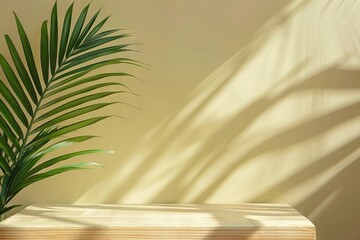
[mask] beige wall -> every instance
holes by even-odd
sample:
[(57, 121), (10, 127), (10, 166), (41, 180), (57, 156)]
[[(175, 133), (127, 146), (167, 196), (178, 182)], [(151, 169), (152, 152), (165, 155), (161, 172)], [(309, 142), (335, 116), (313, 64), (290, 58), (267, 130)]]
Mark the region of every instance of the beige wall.
[[(126, 28), (137, 35), (130, 40), (143, 44), (136, 47), (143, 53), (135, 53), (131, 56), (151, 65), (149, 71), (133, 68), (127, 68), (145, 83), (128, 79), (124, 80), (134, 91), (141, 93), (141, 97), (120, 96), (119, 98), (141, 107), (139, 111), (120, 105), (101, 110), (103, 114), (115, 113), (126, 118), (112, 118), (81, 132), (96, 134), (102, 137), (89, 143), (90, 147), (108, 148), (117, 151), (114, 155), (95, 155), (81, 160), (98, 161), (106, 166), (102, 169), (68, 173), (31, 186), (20, 194), (14, 201), (26, 204), (35, 203), (185, 203), (199, 202), (220, 203), (255, 202), (277, 202), (290, 203), (317, 225), (319, 240), (358, 239), (360, 235), (360, 196), (358, 184), (360, 180), (360, 120), (359, 88), (360, 84), (360, 2), (356, 0), (315, 0), (311, 1), (261, 0), (93, 0), (92, 12), (103, 6), (102, 16), (112, 14), (108, 27)], [(48, 18), (53, 2), (46, 0), (1, 0), (0, 5), (0, 33), (16, 36), (12, 10), (20, 16), (32, 41), (37, 47), (41, 21)], [(62, 15), (70, 1), (63, 0), (58, 3)], [(76, 1), (76, 13), (88, 1)], [(2, 38), (0, 44), (1, 52), (6, 51)]]

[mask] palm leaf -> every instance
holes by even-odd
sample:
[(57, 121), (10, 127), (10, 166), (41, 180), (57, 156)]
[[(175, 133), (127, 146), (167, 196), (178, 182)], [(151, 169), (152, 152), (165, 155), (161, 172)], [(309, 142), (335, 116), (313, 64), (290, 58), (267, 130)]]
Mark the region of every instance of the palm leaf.
[[(41, 28), (41, 49), (40, 47), (41, 54), (41, 64), (44, 82), (46, 82), (47, 83), (49, 79), (49, 47), (48, 38), (47, 21), (44, 21)], [(52, 61), (54, 61), (53, 58)]]
[(77, 130), (91, 125), (96, 123), (100, 121), (109, 117), (111, 116), (101, 116), (99, 117), (95, 117), (80, 121), (76, 123), (64, 126), (65, 127), (60, 127), (60, 128), (46, 135), (41, 137), (38, 139), (32, 141), (27, 145), (30, 147), (33, 145), (38, 143), (41, 142), (53, 139), (57, 137), (62, 136), (66, 134)]
[(76, 43), (78, 39), (82, 28), (86, 18), (89, 7), (89, 5), (87, 5), (82, 11), (75, 25), (69, 41), (68, 47), (66, 51), (66, 57), (68, 57), (73, 49), (75, 44)]
[[(11, 112), (1, 99), (0, 100), (0, 112), (1, 114), (7, 122), (9, 126), (13, 127), (12, 128), (19, 138), (23, 138), (23, 134), (22, 130), (20, 126), (17, 122), (15, 118)], [(27, 121), (26, 123), (25, 121), (25, 126), (27, 126)], [(1, 95), (4, 96), (2, 93), (1, 91)], [(0, 84), (2, 83), (0, 80)], [(2, 89), (0, 86), (0, 90)], [(26, 117), (25, 120), (26, 121)]]
[(8, 47), (10, 53), (21, 80), (24, 85), (25, 85), (26, 89), (32, 100), (35, 104), (37, 101), (37, 96), (32, 82), (24, 65), (14, 44), (11, 39), (8, 35), (5, 35), (5, 37)]
[[(26, 179), (24, 178), (26, 178), (32, 175), (31, 169), (47, 154), (56, 150), (66, 147), (75, 143), (78, 143), (83, 142), (90, 139), (94, 137), (95, 136), (78, 136), (80, 137), (76, 137), (64, 140), (54, 144), (32, 155), (30, 154), (12, 170), (15, 176), (16, 177), (11, 180), (14, 181), (10, 184), (12, 185), (16, 185), (20, 183)], [(48, 160), (43, 164), (47, 165)]]
[[(104, 82), (106, 83), (102, 83), (95, 85), (94, 85), (77, 90), (61, 96), (51, 101), (50, 101), (43, 105), (43, 107), (48, 107), (66, 100), (73, 97), (77, 96), (84, 93), (88, 93), (94, 90), (97, 90), (103, 87), (112, 86), (119, 86), (119, 85), (123, 86), (123, 84), (115, 82)], [(116, 93), (124, 92), (128, 92), (126, 91), (117, 91)], [(94, 96), (96, 95), (91, 95)]]
[[(16, 96), (14, 96), (4, 83), (0, 81), (0, 93), (11, 107), (11, 108), (15, 113), (18, 118), (19, 118), (23, 125), (27, 127), (29, 123), (28, 122), (26, 115), (27, 114), (23, 112), (16, 98)], [(1, 109), (1, 112), (5, 111), (9, 113), (11, 115), (10, 110), (4, 110), (9, 108), (5, 107), (3, 108), (5, 109)], [(13, 119), (15, 119), (14, 116)]]
[(66, 172), (76, 170), (87, 169), (91, 167), (97, 166), (95, 167), (102, 166), (100, 164), (92, 162), (85, 162), (81, 163), (78, 163), (60, 167), (53, 169), (43, 173), (35, 174), (28, 178), (21, 185), (17, 186), (16, 185), (13, 192), (17, 192), (30, 185), (41, 180)]
[(107, 21), (109, 18), (109, 16), (105, 18), (100, 22), (93, 28), (85, 39), (84, 41), (86, 42), (88, 40), (93, 39), (93, 37), (103, 26)]
[(95, 39), (91, 41), (84, 43), (81, 48), (78, 48), (78, 50), (74, 51), (74, 55), (88, 50), (107, 43), (119, 39), (131, 36), (130, 34), (123, 34), (119, 35), (113, 36), (101, 38), (99, 39)]
[(4, 57), (0, 53), (0, 64), (8, 80), (8, 81), (12, 88), (16, 96), (29, 114), (32, 114), (32, 107), (29, 100), (26, 95), (20, 84), (20, 83), (11, 67)]
[(111, 91), (107, 92), (102, 92), (85, 96), (86, 97), (81, 97), (72, 101), (66, 103), (45, 113), (34, 120), (34, 122), (38, 122), (48, 118), (56, 116), (56, 114), (58, 114), (83, 104), (86, 103), (100, 99), (117, 93), (120, 91)]
[[(109, 153), (109, 151), (98, 149), (83, 150), (67, 153), (62, 149), (66, 146), (85, 142), (94, 136), (77, 136), (63, 140), (56, 140), (64, 137), (68, 134), (97, 123), (110, 116), (95, 116), (87, 115), (118, 102), (108, 102), (105, 98), (111, 95), (121, 93), (133, 93), (124, 83), (110, 80), (115, 77), (135, 77), (130, 74), (122, 72), (92, 73), (106, 66), (122, 64), (130, 64), (138, 66), (143, 64), (132, 59), (117, 56), (110, 58), (111, 55), (133, 50), (128, 48), (131, 44), (114, 42), (130, 36), (130, 34), (111, 35), (119, 30), (101, 30), (107, 21), (108, 17), (99, 20), (100, 10), (88, 17), (90, 5), (85, 6), (78, 17), (73, 16), (73, 3), (67, 8), (61, 29), (59, 26), (59, 18), (57, 8), (56, 2), (52, 9), (49, 21), (45, 19), (40, 28), (40, 63), (37, 67), (37, 61), (34, 57), (31, 44), (19, 17), (14, 13), (21, 46), (16, 46), (9, 36), (4, 35), (13, 65), (0, 53), (0, 66), (6, 78), (0, 82), (0, 168), (3, 173), (0, 177), (0, 216), (18, 205), (7, 206), (10, 200), (22, 189), (36, 182), (64, 172), (98, 166), (100, 164), (84, 162), (58, 166), (72, 158), (95, 153)], [(110, 91), (99, 91), (104, 87), (121, 88)], [(71, 120), (82, 115), (83, 120), (75, 122)], [(54, 157), (48, 160), (50, 151)], [(42, 80), (38, 75), (42, 72)], [(75, 23), (72, 27), (72, 18)]]
[(13, 209), (14, 208), (22, 206), (20, 205), (11, 205), (13, 206), (6, 207), (1, 210), (0, 211), (0, 215), (1, 215)]
[(58, 60), (59, 64), (62, 64), (65, 54), (69, 36), (70, 31), (72, 14), (73, 8), (73, 4), (71, 4), (66, 13), (64, 20), (62, 32), (61, 37), (59, 52), (59, 58)]
[(102, 108), (110, 105), (115, 103), (109, 102), (111, 103), (99, 103), (84, 107), (71, 111), (62, 115), (51, 120), (46, 122), (38, 127), (31, 132), (34, 133), (35, 133), (46, 129), (50, 127), (63, 122), (69, 119), (72, 119), (79, 116)]
[(16, 22), (20, 39), (22, 44), (23, 49), (27, 64), (28, 67), (34, 83), (39, 94), (43, 93), (42, 92), (42, 87), (40, 81), (35, 63), (31, 46), (27, 36), (23, 27), (17, 15), (14, 13), (16, 20)]
[(75, 48), (77, 48), (82, 41), (83, 41), (85, 37), (89, 32), (91, 28), (96, 20), (100, 12), (100, 11), (101, 10), (97, 11), (95, 15), (93, 16), (79, 36), (75, 43)]
[(92, 149), (90, 150), (86, 150), (70, 153), (59, 156), (51, 159), (39, 165), (32, 169), (29, 173), (29, 175), (33, 175), (43, 170), (61, 162), (72, 158), (84, 155), (92, 154), (97, 153), (114, 153), (111, 151), (100, 149)]
[(15, 155), (10, 146), (7, 142), (7, 139), (3, 136), (1, 136), (0, 139), (0, 146), (8, 158), (13, 159), (15, 159)]
[(5, 119), (0, 115), (0, 128), (9, 139), (14, 145), (18, 150), (20, 147), (20, 145), (18, 141), (18, 136), (16, 136), (16, 134), (11, 128)]
[[(94, 36), (92, 37), (91, 41), (88, 42), (91, 42), (97, 40), (100, 38), (103, 38), (104, 37), (112, 34), (119, 31), (119, 29), (111, 29), (113, 30), (108, 30), (98, 33)], [(130, 36), (132, 34), (126, 34)]]
[(58, 26), (57, 7), (57, 3), (56, 1), (53, 7), (51, 17), (50, 36), (50, 65), (51, 73), (54, 74), (56, 67), (57, 60), (58, 38)]
[(110, 55), (117, 53), (129, 51), (133, 51), (129, 49), (126, 49), (127, 46), (130, 46), (130, 44), (121, 44), (123, 45), (112, 46), (95, 50), (84, 54), (79, 56), (77, 56), (64, 62), (64, 65), (60, 68), (59, 68), (58, 72), (62, 72), (80, 64), (94, 60), (94, 59)]
[[(77, 87), (84, 84), (95, 81), (110, 77), (134, 77), (133, 75), (126, 73), (118, 72), (114, 72), (116, 73), (106, 73), (94, 75), (89, 77), (78, 80), (76, 80), (80, 77), (70, 78), (66, 79), (53, 85), (52, 88), (49, 88), (49, 92), (45, 95), (45, 98), (56, 94), (61, 93), (74, 87)], [(116, 85), (122, 86), (124, 87), (131, 92), (133, 92), (124, 84), (116, 82)], [(64, 86), (62, 85), (67, 84)]]
[(1, 154), (0, 156), (0, 166), (2, 170), (3, 173), (6, 173), (11, 171), (11, 168), (9, 164), (6, 160), (5, 157), (4, 158)]
[[(75, 78), (75, 79), (91, 72), (97, 69), (107, 66), (121, 64), (128, 64), (138, 66), (142, 66), (142, 63), (137, 61), (132, 60), (127, 58), (112, 58), (114, 59), (109, 59), (102, 61), (101, 61), (84, 66), (80, 67), (70, 70), (69, 71), (58, 76), (55, 76), (53, 80), (54, 82), (60, 79), (67, 77)], [(47, 89), (49, 89), (53, 88), (56, 84), (52, 85)], [(66, 81), (68, 80), (64, 80), (62, 81)], [(77, 74), (76, 75), (76, 76), (73, 75)]]
[[(24, 156), (30, 156), (34, 153), (38, 151), (44, 147), (46, 146), (46, 145), (50, 140), (47, 141), (39, 142), (30, 146), (26, 146), (24, 149)], [(35, 141), (41, 137), (46, 135), (52, 132), (57, 130), (60, 127), (50, 127), (41, 131), (34, 137), (32, 141)]]

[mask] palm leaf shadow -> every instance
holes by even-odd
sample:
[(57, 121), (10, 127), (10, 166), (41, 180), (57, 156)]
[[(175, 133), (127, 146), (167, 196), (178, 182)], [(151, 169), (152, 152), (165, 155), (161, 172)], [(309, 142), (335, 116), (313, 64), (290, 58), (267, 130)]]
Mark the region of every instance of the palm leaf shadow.
[[(284, 131), (262, 142), (229, 165), (223, 173), (208, 186), (206, 188), (195, 200), (200, 202), (204, 201), (234, 172), (243, 164), (255, 157), (270, 151), (287, 147), (312, 138), (313, 137), (326, 132), (326, 131), (360, 115), (360, 103), (356, 103), (349, 106), (344, 107), (333, 112), (325, 114), (321, 116)], [(276, 96), (265, 101), (265, 104), (259, 101), (254, 105), (258, 104), (262, 107), (262, 111), (254, 111), (259, 113), (258, 116), (277, 102), (289, 95), (298, 92), (313, 89), (355, 89), (360, 88), (360, 81), (357, 80), (360, 73), (360, 71), (347, 71), (339, 70), (335, 67), (320, 73), (306, 80), (299, 84), (288, 89)], [(228, 127), (238, 133), (236, 121), (234, 124)], [(238, 118), (238, 123), (244, 120), (244, 118)], [(216, 155), (216, 159), (219, 159), (220, 155)], [(252, 118), (251, 121), (253, 121), (257, 118)], [(202, 173), (204, 173), (206, 169), (203, 169)], [(207, 169), (210, 166), (206, 165)]]
[[(304, 214), (311, 217), (312, 221), (316, 224), (318, 231), (318, 239), (349, 239), (354, 240), (358, 239), (359, 233), (359, 229), (357, 224), (360, 220), (360, 204), (359, 206), (360, 197), (357, 193), (356, 184), (360, 179), (359, 173), (360, 171), (360, 158), (358, 153), (356, 158), (351, 159), (351, 162), (347, 162), (347, 165), (318, 190), (311, 194), (302, 201), (294, 206)], [(359, 145), (356, 141), (358, 149), (359, 149)], [(351, 143), (354, 144), (355, 140)], [(343, 161), (340, 158), (339, 161)]]
[[(256, 33), (245, 47), (227, 63), (225, 63), (226, 71), (224, 71), (220, 68), (218, 74), (222, 75), (220, 83), (217, 83), (216, 87), (194, 108), (190, 112), (175, 128), (169, 131), (165, 128), (169, 126), (175, 117), (168, 119), (162, 128), (157, 131), (158, 133), (157, 137), (159, 138), (163, 137), (164, 139), (161, 143), (161, 147), (155, 148), (141, 163), (136, 170), (131, 174), (127, 180), (119, 184), (115, 187), (118, 191), (114, 191), (106, 198), (109, 200), (119, 200), (137, 184), (142, 178), (155, 164), (159, 160), (161, 155), (166, 151), (168, 145), (182, 132), (187, 129), (195, 117), (201, 113), (203, 109), (205, 109), (210, 101), (223, 89), (237, 72), (240, 69), (251, 61), (252, 59), (266, 42), (269, 36), (273, 31), (282, 27), (291, 16), (295, 14), (308, 4), (311, 1), (303, 1), (290, 10), (281, 11), (274, 17), (273, 15), (271, 23), (266, 25), (258, 31)], [(187, 106), (191, 102), (188, 102), (183, 105)], [(155, 201), (157, 203), (157, 197)]]

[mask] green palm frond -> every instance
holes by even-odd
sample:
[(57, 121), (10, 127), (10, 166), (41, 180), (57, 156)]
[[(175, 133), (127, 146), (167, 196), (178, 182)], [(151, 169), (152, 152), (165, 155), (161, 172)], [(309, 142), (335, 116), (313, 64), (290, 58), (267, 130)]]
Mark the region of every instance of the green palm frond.
[[(121, 93), (133, 93), (127, 86), (120, 82), (114, 81), (119, 77), (135, 77), (130, 74), (122, 72), (107, 72), (94, 74), (95, 71), (107, 66), (122, 64), (130, 64), (138, 66), (142, 64), (130, 58), (120, 58), (115, 55), (130, 50), (131, 44), (118, 44), (114, 41), (132, 36), (126, 33), (115, 35), (119, 29), (102, 30), (108, 18), (98, 20), (100, 10), (90, 17), (88, 4), (82, 11), (72, 25), (73, 13), (73, 4), (67, 9), (61, 28), (59, 28), (59, 20), (57, 10), (57, 3), (55, 3), (51, 13), (50, 21), (44, 21), (41, 26), (40, 45), (40, 66), (37, 66), (29, 39), (18, 16), (14, 13), (21, 46), (16, 46), (9, 35), (5, 35), (6, 44), (8, 48), (12, 63), (0, 53), (0, 65), (5, 77), (0, 83), (0, 172), (0, 215), (19, 205), (7, 206), (11, 199), (20, 191), (31, 184), (64, 172), (97, 166), (100, 164), (89, 162), (84, 162), (66, 165), (56, 165), (72, 158), (88, 154), (110, 152), (99, 149), (92, 149), (66, 153), (50, 159), (46, 158), (47, 154), (64, 147), (89, 140), (95, 136), (80, 135), (53, 143), (58, 138), (64, 139), (65, 135), (103, 120), (110, 116), (103, 116), (89, 117), (75, 123), (67, 121), (82, 115), (93, 112), (115, 103), (104, 100), (108, 96)], [(120, 88), (112, 91), (95, 91), (108, 86)]]

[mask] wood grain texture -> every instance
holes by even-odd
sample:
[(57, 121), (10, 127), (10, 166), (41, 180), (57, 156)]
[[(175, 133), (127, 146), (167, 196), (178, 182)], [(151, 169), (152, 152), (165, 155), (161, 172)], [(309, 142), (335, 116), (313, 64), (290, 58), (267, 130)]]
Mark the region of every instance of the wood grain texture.
[(0, 223), (0, 240), (10, 240), (14, 239), (23, 240), (35, 239), (40, 240), (59, 239), (85, 240), (102, 239), (106, 240), (127, 239), (139, 239), (146, 240), (169, 239), (181, 240), (190, 239), (224, 239), (271, 240), (275, 239), (302, 240), (315, 240), (315, 227), (311, 222), (294, 209), (288, 205), (266, 204), (202, 205), (193, 204), (189, 205), (107, 205), (101, 204), (99, 205), (33, 205), (24, 209), (17, 214)]

